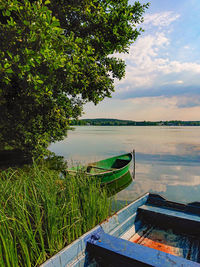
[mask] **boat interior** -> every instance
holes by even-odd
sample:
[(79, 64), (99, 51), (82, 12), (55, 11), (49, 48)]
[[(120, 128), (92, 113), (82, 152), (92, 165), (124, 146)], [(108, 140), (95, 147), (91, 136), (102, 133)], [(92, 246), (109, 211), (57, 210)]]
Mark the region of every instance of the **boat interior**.
[(131, 160), (121, 159), (116, 159), (112, 164), (111, 166), (105, 166), (105, 167), (100, 165), (100, 167), (98, 164), (94, 165), (96, 164), (91, 164), (87, 166), (87, 172), (90, 173), (99, 173), (109, 171), (113, 171), (113, 170), (122, 168), (127, 165), (130, 161)]
[[(102, 254), (101, 249), (95, 249), (94, 253), (96, 262), (102, 266), (121, 266), (119, 265), (126, 262), (126, 266), (200, 266), (200, 203), (192, 203), (187, 205), (170, 202), (157, 195), (152, 194), (144, 204), (137, 207), (135, 214), (133, 214), (131, 219), (134, 223), (124, 231), (122, 229), (121, 234), (113, 234), (119, 238), (112, 237), (109, 235), (102, 235), (101, 242), (96, 245), (104, 249)], [(120, 227), (123, 229), (125, 222)], [(119, 241), (123, 239), (125, 242)]]
[[(136, 222), (136, 226), (137, 230), (128, 240), (135, 243), (167, 253), (177, 256), (185, 258), (192, 261), (199, 262), (200, 264), (200, 241), (199, 230), (195, 231), (191, 229), (192, 225), (187, 222), (187, 218), (179, 211), (179, 218), (173, 218), (173, 210), (165, 209), (163, 213), (161, 208), (158, 214), (158, 207), (155, 215), (155, 207), (151, 206), (147, 206), (143, 205), (145, 206), (140, 207), (138, 213), (138, 217)], [(167, 210), (168, 215), (165, 214)]]

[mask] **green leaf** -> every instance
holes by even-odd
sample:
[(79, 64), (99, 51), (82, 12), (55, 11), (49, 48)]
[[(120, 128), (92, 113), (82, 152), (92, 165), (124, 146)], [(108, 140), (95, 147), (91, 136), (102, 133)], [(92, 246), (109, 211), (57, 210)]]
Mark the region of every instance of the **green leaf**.
[(6, 16), (10, 16), (11, 14), (9, 10), (6, 10), (5, 14)]
[(41, 84), (45, 83), (41, 80), (37, 80), (36, 79), (37, 83)]
[(9, 68), (10, 69), (6, 69), (6, 73), (13, 73), (13, 70)]
[(12, 54), (8, 51), (7, 53), (12, 60)]
[(23, 21), (26, 26), (30, 25), (29, 24), (29, 21), (23, 20), (25, 21)]
[(9, 63), (5, 63), (4, 66), (5, 69), (10, 67), (10, 64)]

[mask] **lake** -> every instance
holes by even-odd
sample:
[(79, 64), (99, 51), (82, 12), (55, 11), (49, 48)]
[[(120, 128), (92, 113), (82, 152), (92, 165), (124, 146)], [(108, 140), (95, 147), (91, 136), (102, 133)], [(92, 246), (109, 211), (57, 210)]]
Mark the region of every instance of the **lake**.
[(113, 156), (130, 152), (135, 148), (136, 154), (136, 171), (135, 180), (127, 187), (115, 195), (118, 201), (132, 201), (146, 192), (155, 192), (171, 200), (186, 203), (196, 201), (200, 201), (200, 127), (176, 127), (154, 126), (155, 127), (144, 126), (77, 126), (74, 131), (68, 131), (68, 137), (64, 140), (51, 145), (49, 149), (59, 155), (64, 156), (69, 165), (74, 164), (91, 162)]

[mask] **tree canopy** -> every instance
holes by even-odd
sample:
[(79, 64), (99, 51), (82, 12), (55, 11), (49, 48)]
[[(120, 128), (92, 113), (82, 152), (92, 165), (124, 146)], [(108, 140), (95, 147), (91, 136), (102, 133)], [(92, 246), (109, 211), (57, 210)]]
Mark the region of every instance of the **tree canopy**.
[(97, 104), (106, 97), (110, 97), (114, 89), (114, 78), (120, 79), (124, 77), (125, 71), (125, 62), (113, 55), (116, 53), (127, 53), (130, 46), (143, 30), (138, 26), (143, 20), (143, 15), (148, 5), (136, 2), (132, 5), (128, 5), (128, 0), (45, 0), (1, 0), (0, 5), (0, 115), (0, 148), (18, 148), (27, 153), (38, 155), (44, 152), (50, 143), (64, 138), (69, 125), (69, 120), (80, 116), (85, 103), (90, 101)]

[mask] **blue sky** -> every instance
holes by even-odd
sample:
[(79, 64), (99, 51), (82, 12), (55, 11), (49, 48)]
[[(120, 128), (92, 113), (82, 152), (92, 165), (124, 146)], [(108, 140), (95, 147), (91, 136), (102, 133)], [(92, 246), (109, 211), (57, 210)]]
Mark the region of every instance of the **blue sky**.
[[(123, 80), (115, 82), (115, 91), (112, 95), (112, 99), (106, 99), (95, 107), (92, 103), (86, 105), (83, 118), (112, 118), (138, 120), (170, 120), (174, 119), (181, 120), (200, 120), (200, 0), (150, 0), (150, 6), (144, 16), (144, 22), (142, 26), (145, 31), (130, 48), (129, 54), (117, 54), (118, 57), (123, 58), (126, 62), (126, 76)], [(141, 1), (140, 2), (145, 3), (148, 1)]]

